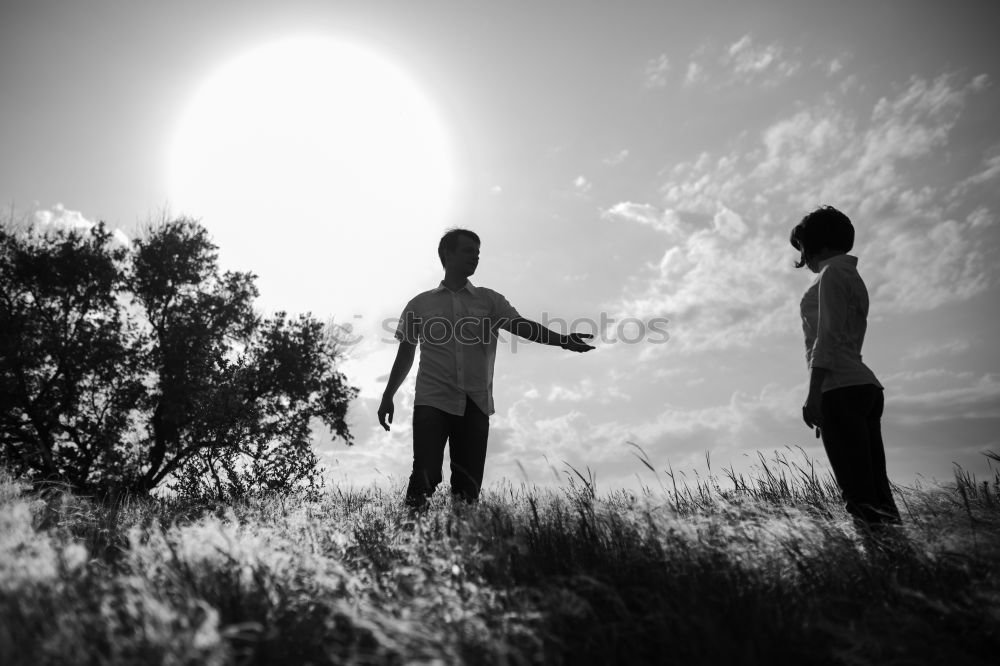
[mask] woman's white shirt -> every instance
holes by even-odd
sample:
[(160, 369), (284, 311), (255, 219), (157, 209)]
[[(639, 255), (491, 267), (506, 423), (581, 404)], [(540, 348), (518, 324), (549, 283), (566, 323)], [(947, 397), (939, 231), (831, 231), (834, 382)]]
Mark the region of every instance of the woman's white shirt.
[(823, 391), (849, 386), (872, 384), (882, 387), (875, 375), (862, 361), (861, 351), (866, 331), (869, 300), (867, 289), (857, 270), (858, 258), (844, 253), (820, 262), (818, 274), (801, 299), (800, 310), (805, 341), (807, 366), (810, 370), (815, 367), (829, 370), (822, 387)]

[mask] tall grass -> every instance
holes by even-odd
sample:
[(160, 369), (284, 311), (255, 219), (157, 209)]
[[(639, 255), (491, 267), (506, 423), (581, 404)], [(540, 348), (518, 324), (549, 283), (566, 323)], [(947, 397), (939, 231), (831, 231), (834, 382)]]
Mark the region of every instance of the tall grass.
[[(229, 506), (131, 498), (109, 505), (57, 491), (35, 493), (0, 472), (0, 664), (137, 663), (190, 664), (385, 664), (796, 663), (841, 664), (930, 663), (993, 664), (1000, 651), (1000, 473), (983, 482), (958, 469), (954, 485), (896, 488), (905, 523), (893, 534), (870, 538), (858, 533), (842, 509), (835, 483), (803, 457), (788, 452), (761, 459), (754, 475), (709, 472), (689, 480), (669, 469), (643, 491), (599, 493), (591, 474), (572, 469), (562, 489), (542, 489), (506, 483), (487, 489), (479, 505), (454, 504), (440, 491), (424, 514), (412, 516), (401, 507), (402, 488), (332, 489), (319, 500), (302, 497), (260, 497)], [(655, 473), (657, 469), (640, 450), (636, 455)]]

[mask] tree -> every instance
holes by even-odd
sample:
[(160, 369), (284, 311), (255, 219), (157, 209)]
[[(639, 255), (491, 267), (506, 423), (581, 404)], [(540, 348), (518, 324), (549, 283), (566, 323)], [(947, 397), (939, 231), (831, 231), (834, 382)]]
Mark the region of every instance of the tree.
[(168, 481), (181, 493), (232, 496), (259, 490), (282, 491), (302, 483), (313, 485), (318, 481), (318, 461), (311, 448), (312, 426), (322, 423), (348, 444), (353, 442), (346, 421), (347, 404), (357, 392), (335, 368), (340, 355), (334, 330), (308, 315), (290, 318), (284, 312), (264, 318), (253, 310), (257, 292), (252, 273), (219, 272), (216, 247), (200, 224), (183, 218), (152, 229), (129, 248), (118, 246), (102, 224), (92, 230), (14, 233), (5, 230), (0, 237), (0, 403), (0, 461), (38, 482), (57, 481), (85, 491), (113, 489), (146, 492)]
[(65, 232), (44, 236), (31, 229), (20, 234), (0, 229), (0, 459), (15, 472), (42, 481), (57, 481), (79, 488), (90, 488), (94, 477), (117, 483), (127, 476), (129, 453), (124, 436), (131, 428), (135, 404), (143, 392), (136, 332), (125, 317), (118, 298), (125, 288), (123, 267), (128, 251), (112, 244), (111, 235), (101, 224), (88, 234)]

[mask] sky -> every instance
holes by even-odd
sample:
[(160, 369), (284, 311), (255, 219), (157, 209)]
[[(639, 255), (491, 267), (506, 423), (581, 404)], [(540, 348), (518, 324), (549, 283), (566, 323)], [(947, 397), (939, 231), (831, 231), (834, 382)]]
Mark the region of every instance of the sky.
[[(219, 244), (223, 266), (257, 273), (262, 310), (307, 311), (354, 327), (341, 368), (361, 392), (350, 408), (353, 448), (320, 436), (317, 443), (338, 484), (397, 483), (409, 473), (414, 370), (396, 398), (397, 423), (385, 434), (374, 415), (396, 350), (386, 333), (410, 296), (438, 284), (437, 239), (447, 226), (470, 227), (482, 237), (481, 263), (472, 283), (497, 289), (529, 319), (598, 334), (597, 350), (581, 355), (505, 337), (498, 353), (485, 483), (557, 484), (575, 469), (596, 475), (598, 490), (657, 485), (665, 472), (752, 471), (760, 452), (825, 461), (822, 446), (800, 420), (808, 379), (797, 303), (813, 275), (794, 268), (788, 232), (807, 211), (832, 204), (854, 220), (859, 269), (872, 297), (864, 358), (887, 389), (883, 427), (890, 478), (904, 485), (951, 478), (954, 463), (983, 476), (988, 473), (984, 451), (1000, 451), (1000, 368), (996, 254), (1000, 243), (1000, 60), (994, 32), (1000, 9), (990, 2), (500, 2), (54, 2), (0, 2), (0, 203), (44, 223), (104, 221), (130, 238), (152, 220), (184, 214), (200, 218)], [(637, 460), (641, 449), (660, 479)]]

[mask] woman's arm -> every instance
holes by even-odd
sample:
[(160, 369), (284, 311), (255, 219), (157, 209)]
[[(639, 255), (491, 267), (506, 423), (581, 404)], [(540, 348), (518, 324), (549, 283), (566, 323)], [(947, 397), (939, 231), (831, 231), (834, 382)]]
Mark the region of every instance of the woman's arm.
[(806, 402), (803, 406), (803, 419), (809, 428), (816, 428), (816, 436), (820, 437), (820, 428), (822, 425), (822, 414), (821, 410), (822, 400), (822, 386), (825, 379), (829, 373), (828, 369), (820, 367), (813, 367), (810, 374), (810, 384)]
[(842, 341), (847, 320), (849, 305), (849, 285), (845, 275), (832, 266), (828, 266), (820, 277), (818, 288), (818, 313), (815, 340), (813, 344), (810, 369), (821, 368), (831, 370), (836, 367), (836, 349)]
[(809, 391), (803, 409), (803, 419), (809, 428), (815, 428), (818, 438), (822, 424), (822, 387), (827, 377), (836, 366), (836, 350), (842, 340), (849, 306), (849, 286), (845, 276), (833, 267), (827, 267), (820, 276), (818, 288), (818, 313), (815, 339), (810, 360), (810, 378)]

